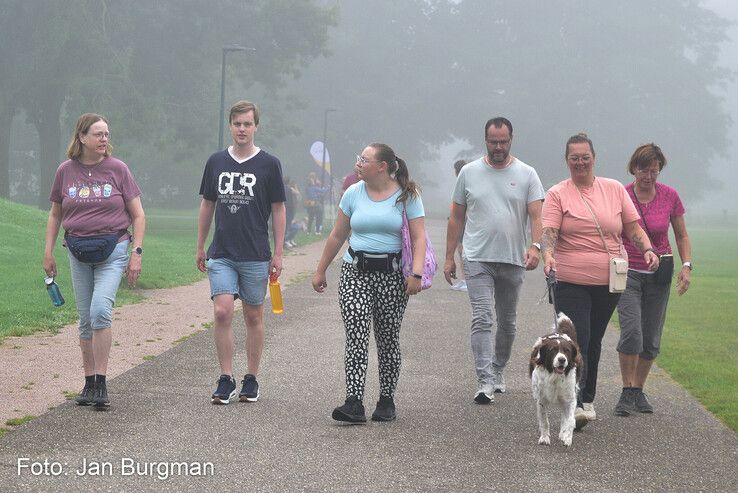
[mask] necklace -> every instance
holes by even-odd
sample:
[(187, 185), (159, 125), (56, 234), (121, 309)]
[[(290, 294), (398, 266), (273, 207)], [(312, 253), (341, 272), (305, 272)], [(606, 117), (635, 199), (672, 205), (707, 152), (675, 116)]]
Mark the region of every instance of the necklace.
[(80, 161), (78, 159), (78, 162), (87, 173), (89, 178), (90, 177), (92, 176), (92, 171), (102, 163), (105, 159), (103, 158), (102, 160), (96, 163), (88, 165), (89, 164), (84, 164)]

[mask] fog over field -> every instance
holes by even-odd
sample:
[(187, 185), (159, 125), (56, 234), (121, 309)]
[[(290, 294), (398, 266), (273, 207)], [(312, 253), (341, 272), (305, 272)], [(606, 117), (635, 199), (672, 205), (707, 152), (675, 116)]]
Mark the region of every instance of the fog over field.
[[(412, 176), (421, 184), (430, 213), (446, 214), (453, 181), (452, 162), (459, 158), (475, 159), (483, 153), (483, 126), (488, 117), (507, 116), (514, 124), (513, 154), (536, 168), (547, 187), (568, 176), (562, 156), (567, 137), (583, 130), (592, 138), (597, 154), (596, 174), (629, 182), (625, 167), (631, 152), (642, 142), (657, 142), (670, 162), (660, 179), (678, 189), (690, 214), (737, 215), (728, 204), (738, 193), (738, 79), (738, 4), (730, 0), (579, 1), (427, 0), (350, 0), (162, 1), (157, 2), (113, 1), (0, 0), (0, 158), (0, 197), (47, 209), (48, 191), (78, 115), (92, 110), (109, 118), (115, 156), (126, 161), (143, 187), (145, 207), (196, 207), (204, 160), (218, 148), (222, 83), (225, 108), (238, 99), (253, 99), (263, 110), (256, 143), (281, 159), (284, 173), (303, 186), (310, 171), (330, 179), (308, 151), (314, 142), (326, 140), (334, 186), (351, 171), (355, 157), (368, 142), (386, 142), (409, 163)], [(230, 140), (226, 124), (224, 144)]]

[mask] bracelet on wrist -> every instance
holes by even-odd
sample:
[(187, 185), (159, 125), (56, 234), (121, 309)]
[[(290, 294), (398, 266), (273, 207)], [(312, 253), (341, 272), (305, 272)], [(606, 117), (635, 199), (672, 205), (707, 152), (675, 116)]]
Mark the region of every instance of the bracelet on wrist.
[(650, 251), (655, 253), (653, 249), (653, 248), (650, 247), (648, 248), (643, 251), (643, 255), (644, 255), (648, 252)]
[(420, 274), (413, 273), (412, 276), (413, 278), (417, 279), (422, 280), (422, 275)]

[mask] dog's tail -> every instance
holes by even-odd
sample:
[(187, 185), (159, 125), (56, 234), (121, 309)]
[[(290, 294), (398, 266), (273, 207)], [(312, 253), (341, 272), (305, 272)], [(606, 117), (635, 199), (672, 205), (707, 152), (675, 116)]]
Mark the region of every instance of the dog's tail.
[(558, 312), (556, 332), (569, 337), (575, 342), (577, 341), (576, 332), (574, 325), (570, 318), (562, 312)]

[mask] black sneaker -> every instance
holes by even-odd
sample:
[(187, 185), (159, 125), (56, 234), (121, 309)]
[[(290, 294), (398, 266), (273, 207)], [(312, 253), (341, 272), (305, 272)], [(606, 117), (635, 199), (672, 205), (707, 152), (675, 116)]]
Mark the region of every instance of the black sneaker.
[(75, 399), (76, 404), (80, 406), (85, 406), (93, 404), (94, 384), (90, 382), (86, 382), (83, 388), (79, 394)]
[(640, 389), (634, 389), (634, 404), (637, 411), (641, 413), (653, 413), (653, 407), (648, 400), (646, 394)]
[(614, 412), (615, 415), (618, 416), (626, 417), (636, 412), (635, 401), (635, 395), (632, 388), (625, 388), (622, 392), (618, 402), (615, 407)]
[(392, 398), (384, 396), (380, 396), (380, 398), (378, 402), (375, 410), (371, 418), (374, 421), (391, 421), (395, 420), (396, 416), (395, 410), (395, 406)]
[(352, 423), (364, 423), (367, 421), (363, 404), (356, 396), (349, 396), (346, 400), (344, 405), (338, 407), (333, 410), (332, 417), (334, 420)]
[(255, 376), (251, 374), (246, 374), (242, 382), (242, 389), (239, 395), (239, 402), (257, 402), (259, 395), (259, 385), (257, 381)]
[(216, 404), (225, 405), (229, 404), (230, 400), (236, 397), (236, 381), (229, 375), (221, 375), (217, 382), (217, 388), (211, 397), (211, 403)]
[(106, 408), (110, 406), (110, 402), (108, 396), (106, 385), (106, 382), (96, 382), (94, 386), (92, 402), (94, 403), (95, 408)]

